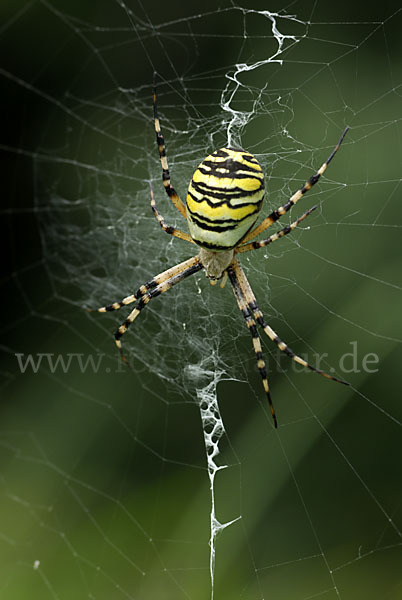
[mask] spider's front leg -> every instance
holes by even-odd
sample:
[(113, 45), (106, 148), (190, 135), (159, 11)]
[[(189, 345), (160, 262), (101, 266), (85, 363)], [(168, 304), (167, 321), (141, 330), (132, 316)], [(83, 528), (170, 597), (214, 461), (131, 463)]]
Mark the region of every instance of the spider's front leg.
[(235, 270), (235, 266), (236, 264), (240, 266), (236, 258), (227, 269), (228, 276), (231, 283), (238, 306), (246, 322), (248, 328), (252, 337), (253, 346), (257, 361), (257, 364), (271, 412), (275, 428), (278, 426), (274, 407), (272, 401), (267, 376), (266, 365), (262, 353), (261, 340), (257, 330), (256, 323), (248, 307), (240, 286)]
[(122, 350), (121, 338), (142, 310), (149, 302), (152, 299), (167, 291), (172, 287), (187, 277), (201, 270), (203, 266), (197, 255), (155, 277), (152, 281), (159, 282), (146, 292), (139, 300), (137, 305), (132, 311), (122, 325), (119, 327), (114, 336), (116, 345), (124, 362), (128, 362)]
[(275, 428), (277, 425), (274, 408), (273, 407), (267, 380), (265, 364), (262, 355), (260, 339), (256, 327), (256, 322), (261, 326), (266, 334), (277, 346), (280, 350), (286, 354), (297, 363), (329, 379), (349, 386), (349, 383), (332, 376), (319, 369), (315, 368), (299, 356), (295, 354), (287, 344), (281, 340), (268, 324), (264, 320), (263, 315), (258, 306), (254, 295), (246, 277), (237, 259), (235, 258), (227, 270), (237, 302), (253, 338), (253, 344), (257, 359), (257, 362), (274, 421)]
[(182, 272), (183, 265), (189, 261), (185, 261), (185, 263), (181, 263), (157, 275), (147, 282), (140, 286), (138, 290), (135, 293), (128, 296), (119, 301), (114, 302), (96, 309), (88, 309), (89, 312), (98, 312), (102, 313), (117, 310), (138, 300), (145, 296), (148, 292), (155, 288), (159, 285), (172, 278)]
[(295, 353), (276, 333), (265, 321), (262, 313), (259, 308), (249, 283), (240, 265), (236, 259), (231, 265), (235, 277), (238, 283), (242, 294), (246, 303), (246, 307), (254, 317), (257, 322), (263, 329), (266, 334), (277, 346), (280, 350), (286, 354), (297, 363), (329, 379), (345, 385), (349, 385), (349, 383), (330, 375), (323, 371), (314, 367)]
[(129, 296), (120, 301), (98, 308), (96, 312), (107, 312), (116, 310), (133, 302), (138, 301), (137, 305), (132, 311), (124, 322), (115, 333), (115, 342), (124, 362), (128, 362), (122, 351), (121, 338), (138, 315), (151, 299), (165, 292), (178, 283), (187, 277), (204, 268), (197, 255), (173, 267), (154, 277), (149, 281), (141, 286), (136, 293)]

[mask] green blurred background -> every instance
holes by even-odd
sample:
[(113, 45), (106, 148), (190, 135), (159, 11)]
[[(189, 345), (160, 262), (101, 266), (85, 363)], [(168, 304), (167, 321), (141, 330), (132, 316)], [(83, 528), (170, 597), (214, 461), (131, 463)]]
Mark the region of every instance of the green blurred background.
[[(289, 599), (396, 600), (402, 597), (401, 430), (400, 376), (401, 346), (401, 168), (402, 12), (397, 2), (384, 4), (294, 2), (285, 8), (279, 3), (174, 3), (102, 2), (1, 2), (3, 149), (2, 239), (6, 268), (2, 281), (3, 311), (2, 338), (0, 599), (210, 599), (209, 557), (210, 493), (200, 415), (194, 391), (208, 381), (205, 370), (226, 372), (217, 388), (225, 430), (219, 462), (230, 466), (216, 476), (216, 511), (221, 522), (242, 518), (219, 534), (216, 551), (214, 599)], [(213, 289), (202, 276), (182, 284), (148, 308), (124, 341), (135, 370), (121, 368), (111, 336), (126, 315), (91, 315), (81, 308), (120, 299), (150, 277), (192, 254), (186, 245), (163, 234), (150, 214), (148, 200), (149, 179), (168, 222), (181, 223), (163, 195), (154, 140), (150, 97), (153, 70), (160, 74), (159, 101), (174, 183), (183, 197), (194, 167), (210, 151), (225, 144), (229, 113), (220, 108), (222, 90), (233, 91), (234, 64), (265, 62), (241, 76), (231, 108), (251, 115), (246, 126), (234, 129), (235, 140), (258, 155), (267, 175), (266, 209), (281, 205), (327, 157), (346, 124), (352, 128), (327, 175), (293, 212), (293, 217), (315, 203), (320, 204), (307, 229), (241, 260), (260, 304), (273, 327), (298, 353), (329, 353), (321, 367), (334, 370), (353, 384), (347, 389), (291, 367), (263, 340), (280, 429), (273, 431), (250, 341), (230, 290)], [(67, 370), (49, 368), (47, 355), (103, 355), (99, 370), (82, 372), (75, 358)], [(283, 64), (266, 60), (278, 50), (271, 23), (263, 11), (282, 12), (275, 20), (280, 33), (297, 38), (284, 40)], [(44, 354), (38, 373), (22, 372), (15, 354), (38, 356)], [(340, 359), (355, 346), (358, 356), (354, 370), (350, 356), (344, 363), (351, 372), (341, 374)], [(361, 367), (368, 353), (379, 357), (370, 374)]]

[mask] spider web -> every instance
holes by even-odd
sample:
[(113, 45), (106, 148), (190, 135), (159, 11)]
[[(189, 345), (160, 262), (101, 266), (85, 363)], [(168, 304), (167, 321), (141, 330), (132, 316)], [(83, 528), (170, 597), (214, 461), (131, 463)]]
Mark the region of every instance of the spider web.
[[(399, 400), (400, 329), (401, 137), (401, 8), (293, 2), (284, 8), (278, 3), (204, 3), (198, 7), (156, 3), (146, 8), (138, 1), (86, 5), (32, 0), (23, 4), (3, 3), (1, 35), (6, 122), (10, 127), (1, 146), (8, 175), (4, 196), (12, 201), (3, 211), (4, 234), (12, 268), (2, 281), (8, 316), (3, 326), (3, 385), (0, 553), (0, 598), (128, 598), (357, 599), (398, 599), (401, 594), (401, 412)], [(230, 289), (211, 286), (201, 272), (149, 303), (122, 341), (133, 369), (122, 366), (113, 343), (113, 333), (126, 316), (125, 309), (104, 316), (83, 310), (123, 298), (153, 276), (194, 254), (192, 246), (163, 234), (149, 208), (149, 183), (167, 223), (186, 228), (164, 193), (153, 130), (151, 96), (153, 70), (159, 72), (158, 101), (173, 183), (183, 199), (194, 168), (208, 153), (229, 143), (256, 153), (266, 175), (265, 214), (284, 203), (327, 158), (346, 124), (352, 128), (325, 176), (283, 221), (288, 223), (315, 203), (320, 207), (291, 236), (240, 259), (266, 319), (289, 345), (313, 364), (350, 381), (348, 390), (294, 366), (265, 339), (263, 345), (280, 429), (273, 429), (249, 336)]]

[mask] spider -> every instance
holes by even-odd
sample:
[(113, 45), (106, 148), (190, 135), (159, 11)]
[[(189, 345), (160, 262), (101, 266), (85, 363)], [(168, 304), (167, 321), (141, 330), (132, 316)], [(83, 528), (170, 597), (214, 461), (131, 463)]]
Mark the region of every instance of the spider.
[(212, 286), (222, 279), (220, 286), (224, 288), (225, 282), (229, 279), (239, 308), (250, 332), (259, 371), (272, 416), (275, 429), (278, 424), (271, 397), (257, 324), (276, 345), (282, 351), (299, 364), (331, 380), (348, 385), (346, 381), (338, 379), (313, 366), (296, 354), (291, 349), (266, 322), (238, 259), (239, 254), (265, 247), (291, 232), (315, 210), (317, 206), (310, 208), (296, 220), (265, 239), (258, 241), (251, 241), (286, 214), (319, 179), (338, 150), (349, 128), (345, 129), (331, 154), (314, 175), (282, 206), (272, 212), (257, 226), (253, 228), (261, 209), (264, 195), (264, 175), (256, 157), (240, 148), (226, 147), (217, 150), (203, 160), (195, 171), (190, 183), (185, 205), (171, 183), (164, 140), (158, 115), (155, 78), (153, 94), (153, 110), (157, 144), (161, 163), (163, 185), (168, 196), (176, 208), (187, 221), (189, 234), (167, 224), (156, 206), (153, 190), (150, 185), (150, 200), (152, 210), (162, 229), (168, 234), (199, 246), (199, 251), (197, 255), (157, 275), (142, 285), (136, 292), (117, 302), (98, 308), (98, 312), (108, 312), (136, 302), (136, 306), (115, 333), (115, 342), (124, 362), (128, 362), (122, 350), (121, 338), (150, 300), (169, 290), (172, 286), (203, 269)]

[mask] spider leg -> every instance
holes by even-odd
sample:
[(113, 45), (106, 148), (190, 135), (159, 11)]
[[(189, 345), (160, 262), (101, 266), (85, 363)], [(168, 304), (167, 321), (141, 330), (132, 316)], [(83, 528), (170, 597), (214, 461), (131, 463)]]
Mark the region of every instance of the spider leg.
[(156, 134), (156, 138), (162, 169), (162, 180), (167, 194), (172, 202), (182, 215), (186, 218), (186, 209), (184, 204), (171, 184), (168, 164), (166, 154), (166, 148), (163, 134), (161, 130), (157, 107), (156, 92), (156, 73), (154, 73), (153, 107), (154, 117), (154, 122)]
[(240, 265), (237, 260), (234, 260), (231, 265), (239, 283), (240, 288), (246, 301), (246, 307), (253, 315), (258, 324), (262, 327), (267, 336), (276, 344), (278, 348), (286, 354), (297, 363), (323, 376), (328, 379), (341, 383), (345, 385), (349, 385), (349, 383), (345, 381), (328, 374), (321, 370), (314, 367), (302, 358), (295, 354), (289, 346), (283, 341), (279, 337), (276, 333), (264, 320), (263, 315), (258, 306), (256, 300), (249, 283)]
[(258, 333), (256, 323), (248, 307), (235, 272), (233, 261), (227, 270), (237, 303), (246, 323), (252, 337), (254, 351), (256, 356), (258, 367), (273, 419), (275, 428), (277, 428), (277, 420), (270, 393), (266, 369), (266, 365), (262, 354), (261, 341), (260, 337)]
[(262, 248), (286, 235), (292, 231), (308, 216), (317, 208), (317, 205), (311, 208), (295, 221), (264, 240), (250, 242), (250, 243), (242, 245), (236, 248), (236, 253), (240, 253), (245, 252), (256, 249)]
[[(140, 287), (135, 293), (126, 297), (120, 301), (115, 302), (97, 309), (87, 309), (91, 312), (100, 312), (102, 313), (117, 310), (138, 300), (139, 300), (152, 290), (156, 288), (168, 280), (173, 278), (182, 272), (189, 260), (174, 266), (158, 275), (142, 285)], [(194, 259), (190, 259), (191, 262)]]
[(153, 213), (163, 230), (167, 233), (176, 237), (184, 240), (188, 242), (195, 243), (190, 235), (172, 226), (167, 225), (164, 219), (159, 211), (158, 211), (154, 197), (153, 190), (151, 183), (150, 184), (150, 188), (151, 206)]
[(303, 195), (314, 186), (325, 171), (338, 150), (350, 127), (346, 127), (333, 151), (328, 158), (322, 165), (314, 175), (310, 177), (307, 181), (298, 191), (293, 194), (287, 203), (275, 210), (261, 222), (259, 226), (249, 232), (242, 241), (247, 242), (263, 232), (287, 212), (301, 199)]
[(116, 345), (120, 352), (123, 362), (128, 362), (122, 350), (121, 338), (142, 310), (148, 303), (152, 299), (169, 290), (172, 286), (177, 284), (185, 278), (201, 270), (203, 266), (197, 255), (154, 278), (152, 281), (159, 279), (159, 283), (146, 291), (139, 299), (138, 303), (121, 326), (119, 327), (114, 336)]

